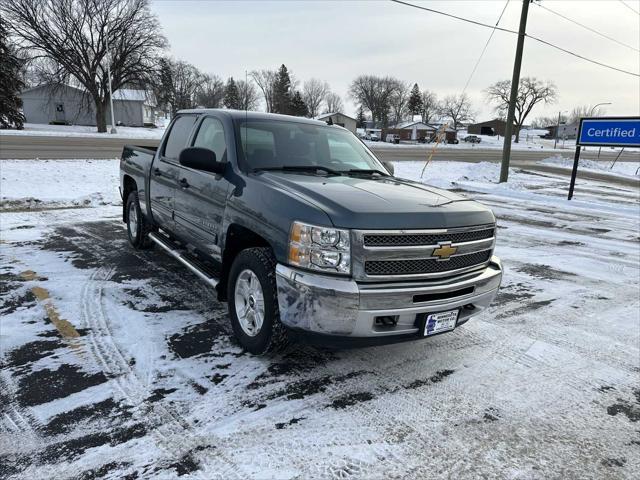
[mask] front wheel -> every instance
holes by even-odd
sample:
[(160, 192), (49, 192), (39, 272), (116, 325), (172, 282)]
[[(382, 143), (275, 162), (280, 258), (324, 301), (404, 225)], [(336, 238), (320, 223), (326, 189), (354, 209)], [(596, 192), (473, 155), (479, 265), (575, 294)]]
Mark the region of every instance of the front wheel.
[(237, 339), (241, 346), (252, 354), (259, 355), (282, 348), (287, 344), (287, 331), (280, 321), (275, 276), (276, 259), (269, 248), (250, 248), (239, 253), (232, 264), (229, 276), (227, 296), (232, 328)]

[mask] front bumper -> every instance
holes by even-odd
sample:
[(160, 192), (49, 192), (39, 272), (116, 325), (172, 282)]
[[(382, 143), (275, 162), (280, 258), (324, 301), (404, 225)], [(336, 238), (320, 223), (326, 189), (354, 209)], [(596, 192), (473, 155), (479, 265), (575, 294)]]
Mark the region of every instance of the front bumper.
[[(460, 309), (457, 325), (461, 324), (490, 305), (496, 295), (502, 279), (502, 264), (495, 255), (488, 266), (482, 270), (436, 282), (398, 282), (379, 284), (357, 283), (352, 280), (313, 273), (278, 264), (276, 270), (278, 297), (281, 321), (291, 329), (325, 335), (356, 338), (386, 337), (391, 341), (399, 336), (413, 336), (421, 333), (420, 314)], [(395, 323), (389, 321), (391, 317)]]

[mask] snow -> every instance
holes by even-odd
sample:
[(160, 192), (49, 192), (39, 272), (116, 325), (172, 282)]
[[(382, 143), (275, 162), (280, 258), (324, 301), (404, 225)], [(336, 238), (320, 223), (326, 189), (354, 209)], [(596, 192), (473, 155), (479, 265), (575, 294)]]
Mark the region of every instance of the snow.
[[(120, 200), (118, 187), (119, 177), (119, 160), (1, 160), (0, 165), (0, 210), (74, 207), (118, 204)], [(25, 182), (25, 178), (33, 180)]]
[[(0, 129), (0, 144), (2, 136), (6, 135), (17, 136), (44, 136), (67, 137), (87, 137), (110, 138), (136, 138), (140, 139), (144, 138), (159, 139), (163, 136), (166, 125), (157, 128), (139, 127), (129, 127), (117, 126), (117, 134), (103, 133), (98, 133), (95, 126), (65, 125), (53, 125), (25, 123), (24, 129), (20, 130)], [(158, 119), (158, 125), (162, 125), (162, 119)]]
[[(637, 162), (629, 161), (601, 161), (586, 159), (580, 159), (579, 164), (578, 171), (589, 171), (601, 173), (606, 173), (620, 175), (625, 177), (640, 178), (640, 155)], [(543, 160), (537, 163), (564, 167), (569, 169), (573, 169), (573, 159), (566, 158), (559, 156), (555, 156)]]
[[(2, 212), (0, 252), (4, 281), (0, 296), (0, 385), (2, 393), (0, 476), (11, 478), (137, 477), (142, 478), (408, 478), (553, 478), (635, 478), (640, 467), (638, 451), (640, 308), (640, 201), (638, 189), (617, 182), (622, 171), (607, 172), (607, 180), (580, 180), (573, 201), (566, 201), (568, 176), (513, 168), (507, 184), (497, 184), (499, 165), (490, 163), (433, 162), (426, 167), (423, 182), (457, 191), (492, 207), (498, 220), (497, 252), (506, 268), (501, 291), (493, 306), (453, 332), (422, 341), (372, 348), (334, 351), (294, 345), (280, 355), (258, 358), (245, 354), (233, 343), (225, 306), (187, 271), (160, 250), (134, 251), (127, 245), (118, 192), (118, 162), (109, 160), (73, 161), (0, 161), (3, 200), (17, 200), (14, 206)], [(57, 335), (41, 303), (28, 296), (35, 285), (48, 289), (54, 308), (82, 334), (72, 342)], [(396, 176), (421, 181), (422, 162), (395, 162)], [(42, 209), (16, 208), (32, 197), (41, 201)], [(98, 195), (103, 202), (76, 205), (79, 199)], [(36, 278), (19, 276), (30, 269)]]

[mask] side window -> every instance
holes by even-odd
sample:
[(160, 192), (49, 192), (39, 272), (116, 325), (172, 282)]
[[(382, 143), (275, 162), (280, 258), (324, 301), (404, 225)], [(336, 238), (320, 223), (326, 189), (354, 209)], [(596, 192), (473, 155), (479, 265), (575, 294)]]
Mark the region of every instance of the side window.
[(197, 117), (194, 115), (185, 115), (176, 119), (172, 126), (164, 148), (163, 156), (172, 160), (177, 160), (180, 152), (182, 150), (186, 147), (186, 143)]
[(226, 161), (226, 144), (223, 125), (220, 120), (211, 117), (207, 117), (202, 121), (197, 134), (193, 146), (205, 148), (212, 150), (215, 154), (216, 160), (221, 162)]

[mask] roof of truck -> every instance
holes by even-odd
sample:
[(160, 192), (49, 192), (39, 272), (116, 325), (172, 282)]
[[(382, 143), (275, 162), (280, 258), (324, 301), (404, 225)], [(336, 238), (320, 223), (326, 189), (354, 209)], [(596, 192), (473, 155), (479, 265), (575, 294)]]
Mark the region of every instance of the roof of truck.
[(326, 122), (310, 119), (309, 118), (278, 114), (261, 112), (239, 110), (223, 109), (211, 109), (204, 108), (200, 109), (193, 109), (181, 110), (177, 113), (213, 113), (226, 115), (238, 120), (274, 120), (295, 122), (316, 125), (327, 125)]

